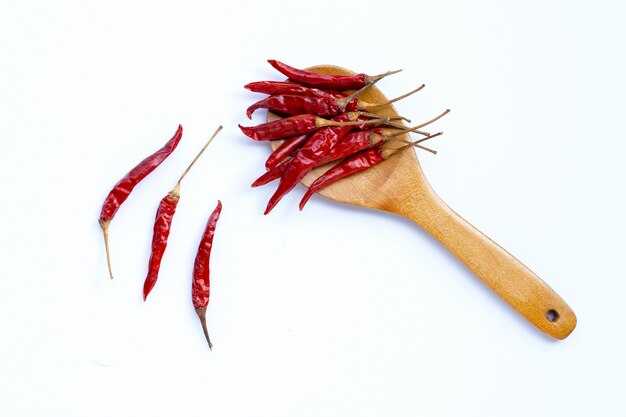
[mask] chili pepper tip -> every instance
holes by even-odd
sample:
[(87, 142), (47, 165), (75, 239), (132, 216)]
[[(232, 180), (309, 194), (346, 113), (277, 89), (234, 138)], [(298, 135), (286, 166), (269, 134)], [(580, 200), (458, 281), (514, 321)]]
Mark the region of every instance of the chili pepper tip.
[(209, 349), (212, 350), (212, 346), (213, 346), (210, 340), (206, 323), (206, 307), (200, 307), (195, 309), (196, 312), (201, 324)]
[(110, 275), (110, 279), (113, 279), (112, 269), (111, 265), (109, 245), (108, 238), (108, 229), (110, 222), (110, 220), (99, 219), (99, 223), (102, 229), (104, 239), (105, 247), (107, 262), (108, 270)]
[(241, 124), (238, 124), (238, 126), (245, 135), (249, 137), (254, 139), (254, 132), (253, 128), (249, 127), (242, 126)]

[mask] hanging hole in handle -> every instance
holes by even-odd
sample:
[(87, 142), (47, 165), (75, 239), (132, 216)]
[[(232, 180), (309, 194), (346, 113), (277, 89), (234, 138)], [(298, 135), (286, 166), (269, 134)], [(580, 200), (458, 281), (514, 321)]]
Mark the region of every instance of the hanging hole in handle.
[(560, 315), (559, 314), (556, 310), (552, 309), (551, 309), (547, 311), (545, 315), (546, 319), (552, 323), (556, 323), (559, 319)]

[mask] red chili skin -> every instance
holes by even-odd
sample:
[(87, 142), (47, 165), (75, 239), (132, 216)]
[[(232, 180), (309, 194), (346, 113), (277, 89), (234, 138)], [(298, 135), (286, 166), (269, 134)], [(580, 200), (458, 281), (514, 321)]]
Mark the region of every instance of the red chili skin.
[(325, 89), (340, 90), (359, 89), (366, 85), (366, 78), (365, 74), (357, 74), (349, 76), (339, 75), (331, 75), (319, 74), (304, 70), (294, 68), (276, 60), (267, 60), (272, 66), (291, 80), (307, 86)]
[(144, 302), (157, 281), (162, 258), (166, 248), (169, 235), (174, 214), (175, 214), (179, 198), (171, 193), (169, 193), (160, 202), (156, 215), (153, 231), (152, 248), (151, 255), (148, 266), (148, 273), (144, 283), (143, 292)]
[[(318, 167), (344, 158), (371, 147), (377, 147), (383, 145), (383, 140), (372, 144), (372, 134), (382, 135), (382, 129), (376, 129), (354, 132), (348, 134), (342, 138), (340, 142), (335, 145), (315, 166)], [(289, 161), (285, 161), (272, 167), (265, 173), (252, 183), (251, 187), (258, 187), (269, 183), (281, 177), (287, 168)]]
[(159, 166), (176, 148), (182, 137), (183, 129), (180, 124), (177, 130), (173, 137), (159, 150), (142, 161), (130, 171), (115, 185), (106, 198), (102, 207), (99, 221), (102, 222), (110, 221), (115, 215), (117, 211), (130, 194), (136, 185)]
[[(351, 126), (331, 126), (318, 129), (296, 154), (287, 167), (281, 178), (278, 188), (269, 201), (264, 214), (268, 214), (285, 195), (296, 186), (298, 182), (312, 170), (322, 157), (350, 131)], [(334, 121), (342, 122), (350, 120), (349, 116), (344, 113), (332, 119)]]
[(209, 302), (210, 292), (210, 267), (209, 265), (216, 225), (219, 219), (222, 208), (222, 203), (218, 199), (218, 204), (210, 216), (207, 223), (199, 245), (194, 264), (192, 287), (192, 302), (195, 309), (202, 308), (206, 308)]
[(243, 133), (247, 136), (256, 141), (274, 140), (308, 133), (317, 129), (316, 120), (317, 116), (312, 114), (305, 114), (294, 116), (273, 121), (249, 127), (239, 126)]
[(209, 302), (210, 292), (210, 257), (212, 248), (216, 225), (219, 219), (222, 208), (222, 203), (218, 199), (218, 204), (210, 216), (201, 239), (194, 264), (193, 278), (192, 283), (192, 301), (194, 308), (201, 323), (206, 340), (210, 349), (212, 349), (212, 345), (209, 335), (206, 323), (206, 309)]
[(267, 169), (271, 169), (279, 164), (287, 157), (293, 152), (300, 148), (308, 139), (310, 136), (310, 134), (306, 134), (287, 139), (285, 142), (284, 142), (275, 150), (270, 155), (266, 161), (265, 165)]
[(347, 96), (346, 94), (338, 91), (310, 88), (294, 82), (284, 81), (261, 81), (257, 82), (252, 82), (243, 86), (248, 90), (259, 93), (264, 93), (270, 95), (275, 95), (286, 94), (313, 97), (327, 97), (342, 98)]
[(365, 170), (378, 164), (384, 160), (380, 147), (376, 147), (359, 153), (341, 162), (314, 181), (306, 192), (301, 201), (299, 207), (301, 211), (309, 199), (315, 193), (334, 182), (351, 175)]
[(382, 129), (376, 128), (377, 129), (364, 130), (350, 133), (343, 137), (341, 141), (336, 145), (318, 162), (317, 166), (319, 166), (347, 157), (361, 151), (378, 145), (379, 146), (384, 143), (381, 141), (374, 144), (372, 140), (374, 135), (382, 135)]
[(256, 187), (264, 185), (282, 177), (291, 159), (281, 163), (270, 169), (256, 180), (252, 183), (251, 187)]
[(263, 108), (284, 115), (314, 114), (323, 117), (329, 117), (337, 115), (342, 111), (336, 99), (331, 97), (314, 97), (295, 95), (283, 94), (281, 95), (274, 95), (261, 100), (253, 104), (247, 108), (246, 113), (247, 117), (251, 119), (253, 112), (259, 108)]

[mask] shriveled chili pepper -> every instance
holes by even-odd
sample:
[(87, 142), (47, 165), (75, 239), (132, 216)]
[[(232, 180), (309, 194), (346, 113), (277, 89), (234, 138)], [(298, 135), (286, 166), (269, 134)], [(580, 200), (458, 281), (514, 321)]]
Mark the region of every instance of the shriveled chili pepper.
[(277, 179), (281, 178), (287, 167), (292, 158), (291, 158), (271, 168), (265, 173), (255, 180), (251, 185), (251, 187), (256, 187), (264, 185), (269, 183)]
[(305, 134), (289, 138), (273, 151), (267, 159), (265, 164), (266, 168), (270, 169), (276, 166), (293, 152), (303, 145), (307, 141), (311, 134)]
[[(362, 130), (349, 133), (342, 138), (336, 145), (332, 147), (329, 151), (315, 166), (320, 166), (325, 164), (342, 158), (369, 147), (375, 142), (379, 140), (383, 140), (381, 128), (372, 129)], [(275, 159), (282, 158), (275, 164), (273, 159), (271, 164), (266, 163), (266, 168), (271, 169), (275, 167), (281, 161), (287, 157), (295, 155), (297, 148), (297, 143), (288, 148), (286, 146), (282, 153)], [(291, 145), (291, 142), (286, 142), (269, 156), (271, 157), (285, 145)], [(287, 153), (288, 149), (292, 151)], [(405, 133), (401, 131), (399, 134)], [(380, 138), (375, 137), (380, 135)]]
[(177, 130), (172, 138), (160, 149), (143, 160), (123, 177), (117, 183), (109, 193), (104, 202), (101, 211), (99, 222), (103, 232), (108, 268), (111, 280), (113, 278), (110, 257), (108, 238), (108, 229), (111, 221), (120, 207), (128, 197), (136, 185), (159, 166), (175, 149), (182, 138), (183, 129), (180, 124)]
[(390, 71), (382, 74), (371, 76), (362, 73), (348, 76), (342, 75), (334, 75), (320, 74), (300, 69), (295, 68), (276, 60), (267, 60), (272, 66), (291, 80), (307, 86), (325, 89), (340, 90), (344, 90), (359, 89), (368, 84), (373, 84), (387, 76), (401, 71), (402, 70)]
[(143, 288), (144, 302), (157, 281), (162, 258), (166, 248), (172, 222), (180, 197), (180, 188), (181, 182), (195, 163), (212, 141), (222, 128), (220, 125), (218, 128), (183, 173), (172, 190), (162, 199), (157, 210), (153, 231), (153, 236), (151, 248), (151, 254), (148, 265), (148, 271)]
[(376, 144), (379, 146), (383, 144), (385, 139), (382, 135), (382, 129), (378, 128), (353, 132), (352, 132), (343, 137), (341, 141), (331, 148), (329, 152), (318, 162), (317, 166), (321, 166), (326, 164), (349, 156), (365, 149), (370, 148)]
[[(374, 144), (368, 149), (362, 150), (340, 162), (315, 180), (311, 185), (301, 200), (299, 207), (301, 211), (312, 195), (329, 185), (341, 179), (372, 167), (380, 163), (394, 154), (408, 147), (417, 146), (424, 141), (443, 134), (440, 132), (438, 133), (401, 147), (393, 149), (382, 149), (382, 141)], [(434, 153), (437, 152), (427, 149)]]
[(249, 106), (246, 112), (247, 117), (251, 118), (254, 111), (261, 108), (285, 115), (314, 114), (323, 117), (329, 117), (334, 116), (342, 112), (346, 109), (350, 111), (367, 111), (387, 105), (391, 104), (409, 96), (423, 89), (426, 85), (421, 86), (406, 94), (387, 101), (383, 103), (373, 104), (357, 99), (352, 95), (348, 97), (340, 98), (336, 98), (328, 96), (308, 96), (289, 94), (272, 95)]
[(212, 349), (212, 344), (210, 340), (206, 323), (206, 310), (209, 302), (210, 292), (210, 257), (212, 248), (216, 225), (219, 219), (222, 208), (222, 203), (218, 200), (218, 204), (210, 216), (207, 223), (198, 248), (197, 254), (195, 258), (192, 285), (192, 302), (195, 310), (201, 323), (206, 340), (210, 349)]
[[(356, 129), (365, 129), (350, 133), (344, 136), (338, 143), (333, 146), (325, 156), (316, 163), (316, 167), (341, 159), (359, 151), (366, 149), (378, 142), (382, 143), (389, 140), (393, 139), (397, 136), (410, 132), (418, 133), (425, 136), (425, 138), (416, 142), (402, 141), (414, 144), (412, 145), (432, 153), (437, 152), (418, 144), (424, 141), (440, 135), (441, 133), (433, 135), (422, 131), (419, 129), (436, 121), (447, 114), (451, 110), (447, 109), (439, 115), (428, 121), (413, 127), (408, 127), (396, 124), (386, 121), (385, 123), (400, 131), (391, 135), (381, 136), (382, 132), (379, 128), (371, 129), (367, 129), (367, 126), (371, 124), (371, 120), (364, 116), (359, 116), (357, 120), (362, 120), (365, 124), (356, 126)], [(285, 163), (276, 163), (274, 159), (271, 165), (266, 164), (268, 171), (252, 183), (252, 187), (264, 185), (281, 177), (287, 167)], [(280, 157), (293, 157), (296, 153), (292, 151), (289, 156), (285, 151)], [(289, 143), (285, 142), (276, 151)], [(286, 141), (294, 140), (292, 137)]]
[(263, 108), (284, 115), (296, 115), (309, 113), (324, 117), (334, 116), (342, 111), (336, 99), (329, 97), (325, 97), (319, 96), (315, 97), (283, 94), (284, 95), (274, 95), (258, 101), (247, 108), (246, 113), (247, 117), (251, 119), (253, 112), (258, 109)]
[[(382, 145), (384, 141), (377, 142), (374, 135), (379, 135), (382, 133), (380, 129), (360, 131), (350, 133), (345, 136), (324, 156), (315, 164), (315, 167), (321, 166), (334, 161), (344, 158), (364, 149), (374, 146), (376, 142)], [(288, 160), (268, 169), (269, 170), (254, 181), (251, 186), (254, 187), (262, 186), (282, 177), (290, 161)]]
[(326, 90), (307, 87), (294, 82), (284, 81), (260, 81), (248, 83), (243, 87), (249, 90), (258, 93), (263, 93), (271, 95), (288, 94), (313, 97), (328, 96), (338, 98), (342, 98), (348, 96), (345, 93), (333, 90)]
[[(312, 114), (304, 114), (302, 115), (294, 116), (276, 120), (257, 125), (247, 127), (239, 125), (240, 128), (245, 135), (256, 141), (261, 141), (282, 139), (287, 137), (296, 136), (312, 132), (323, 127), (338, 126), (350, 126), (359, 125), (363, 123), (358, 121), (340, 122), (325, 119)], [(383, 123), (388, 119), (382, 118), (375, 121), (371, 121), (371, 123)], [(361, 114), (354, 114), (354, 118), (350, 120), (354, 120)], [(360, 112), (351, 112), (344, 114), (358, 113)]]
[(340, 179), (359, 172), (378, 164), (384, 160), (382, 150), (379, 147), (360, 152), (353, 156), (341, 162), (322, 175), (313, 182), (301, 200), (299, 207), (301, 211), (307, 202), (313, 194), (330, 184)]
[[(381, 141), (380, 144), (382, 145), (384, 138), (376, 138), (382, 134), (382, 129), (378, 129), (365, 130), (349, 133), (342, 138), (336, 145), (331, 148), (329, 152), (316, 163), (315, 167), (321, 166), (326, 164), (351, 155), (359, 151), (372, 146), (376, 142)], [(269, 183), (281, 177), (285, 171), (289, 162), (295, 153), (288, 156), (290, 159), (271, 167), (267, 167), (268, 171), (255, 180), (250, 187), (258, 187)], [(402, 134), (406, 132), (406, 130), (399, 133)]]
[[(318, 161), (346, 134), (350, 131), (351, 125), (344, 125), (325, 127), (315, 132), (296, 154), (290, 162), (282, 176), (276, 192), (272, 196), (269, 201), (264, 214), (268, 214), (275, 206), (290, 190), (294, 188), (301, 179), (313, 169)], [(343, 122), (351, 119), (348, 113), (345, 113), (333, 118), (333, 121)]]
[[(346, 135), (324, 156), (315, 164), (315, 168), (344, 158), (352, 155), (360, 151), (374, 147), (381, 146), (387, 141), (401, 134), (416, 130), (416, 128), (407, 128), (398, 133), (387, 136), (381, 136), (383, 132), (379, 129), (375, 129), (353, 132)], [(262, 186), (280, 178), (284, 174), (290, 159), (271, 168), (252, 183), (252, 187)], [(442, 134), (441, 132), (434, 135), (429, 135), (421, 140), (414, 142), (409, 142), (415, 146), (432, 153), (437, 152), (418, 143), (433, 138)]]

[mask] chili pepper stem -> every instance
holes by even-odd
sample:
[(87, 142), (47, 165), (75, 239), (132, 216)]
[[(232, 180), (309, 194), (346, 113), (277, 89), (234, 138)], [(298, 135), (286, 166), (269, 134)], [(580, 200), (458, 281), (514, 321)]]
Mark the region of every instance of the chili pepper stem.
[[(407, 127), (389, 122), (385, 123), (387, 125), (398, 129), (402, 129), (404, 131), (408, 131), (418, 133), (426, 136), (430, 136), (430, 134), (426, 134), (418, 129), (433, 123), (441, 118), (450, 112), (450, 109), (446, 109), (446, 110), (437, 116), (430, 120), (421, 124), (407, 129)], [(401, 134), (405, 132), (400, 132)]]
[(220, 125), (213, 134), (207, 142), (199, 152), (190, 164), (186, 169), (181, 176), (178, 181), (178, 184), (180, 184), (182, 180), (187, 174), (202, 154), (221, 130), (222, 130), (223, 126)]
[(434, 138), (443, 134), (443, 132), (439, 132), (437, 133), (413, 142), (400, 139), (395, 139), (390, 137), (386, 137), (385, 140), (395, 140), (400, 142), (407, 143), (406, 145), (398, 148), (388, 149), (384, 150), (383, 155), (385, 159), (407, 148), (412, 147), (416, 147), (437, 155), (437, 151), (424, 146), (419, 144), (430, 139)]
[[(384, 124), (395, 128), (402, 129), (406, 129), (406, 126), (391, 122), (394, 120), (403, 120), (409, 123), (412, 121), (404, 116), (394, 116), (390, 117), (384, 116), (374, 113), (365, 112), (361, 111), (361, 115), (377, 119), (385, 119)], [(426, 136), (429, 134), (418, 130), (414, 130), (414, 132)]]
[(372, 86), (375, 84), (373, 83), (369, 83), (364, 86), (347, 97), (346, 97), (342, 99), (337, 99), (337, 102), (342, 113), (343, 112), (344, 112), (347, 106), (352, 100), (360, 95)]
[(111, 265), (110, 256), (110, 252), (108, 238), (109, 237), (108, 233), (108, 229), (110, 222), (110, 220), (99, 220), (99, 223), (102, 229), (103, 233), (107, 262), (108, 270), (110, 275), (110, 279), (113, 279), (112, 269)]
[(174, 188), (169, 193), (171, 196), (177, 199), (181, 198), (180, 197), (180, 181), (179, 181)]
[(364, 110), (368, 110), (381, 107), (386, 106), (410, 96), (411, 95), (416, 93), (423, 89), (425, 86), (425, 84), (422, 84), (422, 85), (415, 89), (407, 93), (390, 100), (387, 101), (383, 103), (363, 106), (362, 109)]
[(208, 344), (210, 350), (212, 350), (212, 346), (213, 346), (210, 340), (206, 323), (206, 307), (200, 307), (195, 309), (197, 315), (201, 323), (201, 324), (205, 338)]
[(425, 141), (444, 134), (442, 133), (444, 132), (439, 132), (435, 134), (434, 134), (416, 141), (412, 142), (412, 143), (417, 145), (418, 144)]
[[(415, 127), (413, 128), (404, 128), (402, 131), (398, 132), (385, 136), (386, 141), (387, 140), (391, 140), (398, 136), (408, 133), (412, 132), (417, 133), (421, 133), (421, 131), (417, 130), (419, 128)], [(442, 134), (442, 132), (439, 133), (435, 135), (431, 135), (429, 132), (426, 137), (416, 142), (418, 143), (432, 138), (437, 136), (438, 135)], [(400, 140), (407, 143), (411, 143), (410, 141)]]
[[(407, 127), (403, 125), (397, 124), (392, 122), (388, 122), (384, 124), (392, 128), (399, 129), (400, 129), (404, 132), (401, 133), (405, 133), (407, 131)], [(431, 134), (430, 133), (420, 130), (416, 127), (408, 129), (408, 131), (420, 134), (424, 136), (428, 136)]]
[(177, 182), (176, 186), (170, 193), (173, 197), (178, 198), (180, 197), (180, 186), (181, 182), (190, 170), (206, 149), (221, 130), (224, 127), (220, 125), (213, 134), (207, 142), (195, 157), (183, 173)]
[(381, 80), (382, 79), (390, 75), (392, 75), (398, 73), (402, 71), (402, 69), (398, 69), (400, 70), (396, 70), (390, 71), (380, 74), (374, 76), (370, 76), (366, 75), (365, 80), (367, 84), (374, 84)]
[(450, 109), (447, 109), (439, 115), (432, 119), (419, 125), (412, 128), (411, 130), (414, 131), (413, 129), (418, 129), (422, 127), (426, 126), (433, 123), (441, 118), (450, 112)]
[(391, 121), (394, 120), (410, 120), (403, 116), (384, 116), (379, 114), (361, 111), (357, 112), (363, 116), (379, 119), (383, 118)]
[(353, 126), (367, 124), (380, 124), (384, 123), (390, 119), (382, 117), (374, 120), (360, 121), (339, 122), (320, 118), (316, 118), (316, 124), (318, 128), (330, 127)]

